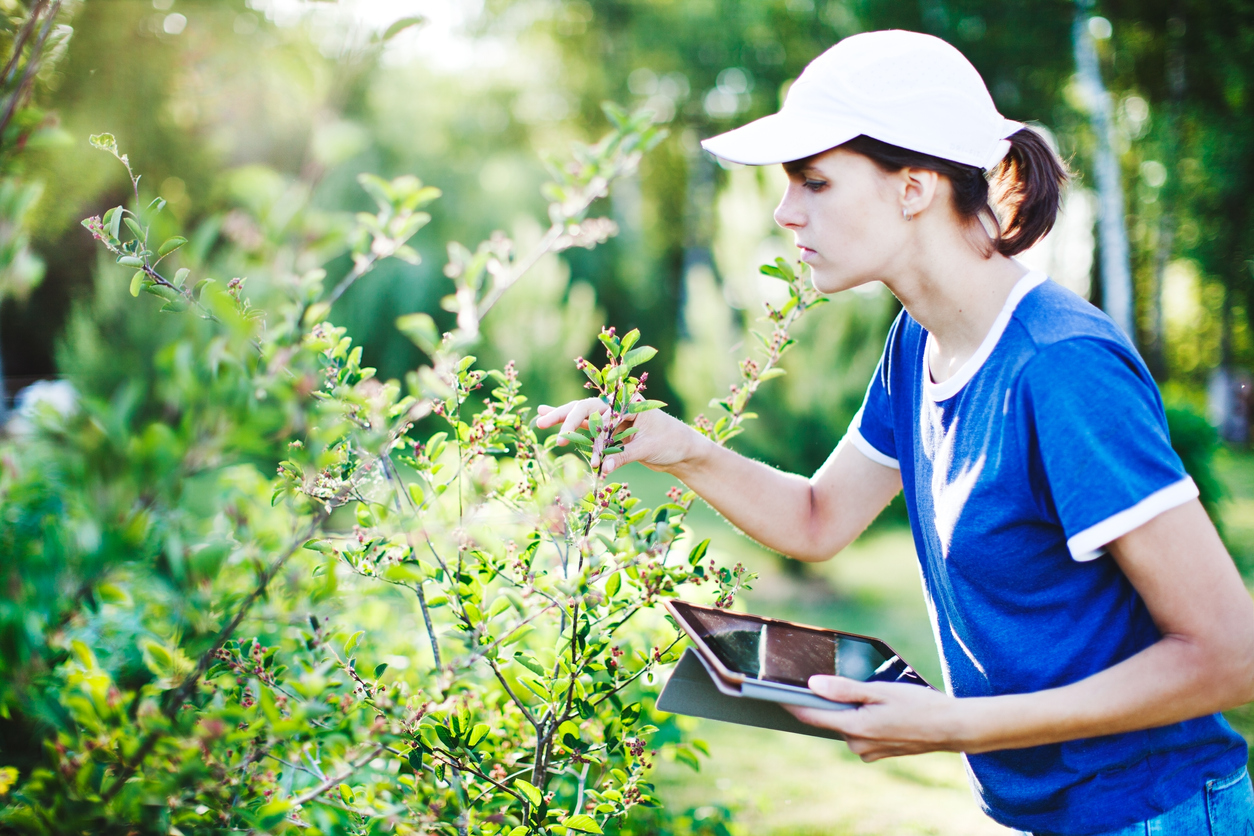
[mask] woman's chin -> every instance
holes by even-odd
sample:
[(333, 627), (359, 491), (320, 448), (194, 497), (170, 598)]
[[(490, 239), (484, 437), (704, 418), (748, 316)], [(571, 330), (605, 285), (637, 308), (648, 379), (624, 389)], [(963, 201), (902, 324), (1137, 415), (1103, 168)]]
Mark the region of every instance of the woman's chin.
[(868, 280), (846, 274), (840, 271), (812, 267), (811, 276), (811, 281), (815, 289), (824, 294), (834, 294), (857, 286), (866, 282)]

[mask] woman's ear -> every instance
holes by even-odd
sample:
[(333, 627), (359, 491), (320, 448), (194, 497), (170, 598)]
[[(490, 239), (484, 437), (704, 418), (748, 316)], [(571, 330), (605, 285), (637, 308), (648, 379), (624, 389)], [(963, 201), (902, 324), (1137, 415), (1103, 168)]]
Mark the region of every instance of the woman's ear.
[(898, 171), (900, 196), (903, 214), (908, 217), (913, 217), (930, 207), (936, 196), (940, 174), (929, 169), (906, 167)]

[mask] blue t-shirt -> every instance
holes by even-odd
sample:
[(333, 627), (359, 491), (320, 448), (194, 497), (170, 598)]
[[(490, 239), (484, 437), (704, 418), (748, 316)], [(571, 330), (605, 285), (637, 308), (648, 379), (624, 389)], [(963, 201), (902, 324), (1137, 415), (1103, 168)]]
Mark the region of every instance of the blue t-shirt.
[[(941, 651), (946, 688), (957, 697), (972, 697), (1030, 692), (1071, 684), (1123, 661), (1161, 638), (1141, 598), (1103, 546), (1198, 493), (1171, 447), (1161, 398), (1137, 352), (1106, 315), (1040, 273), (1030, 272), (1018, 282), (981, 347), (953, 377), (936, 385), (928, 367), (929, 334), (903, 310), (891, 329), (880, 364), (847, 437), (867, 458), (900, 469), (932, 624)], [(1227, 775), (1247, 761), (1245, 741), (1217, 714), (1154, 729), (965, 757), (974, 789), (988, 815), (1008, 826), (1035, 832), (1098, 833), (1154, 817), (1199, 792), (1206, 780)]]

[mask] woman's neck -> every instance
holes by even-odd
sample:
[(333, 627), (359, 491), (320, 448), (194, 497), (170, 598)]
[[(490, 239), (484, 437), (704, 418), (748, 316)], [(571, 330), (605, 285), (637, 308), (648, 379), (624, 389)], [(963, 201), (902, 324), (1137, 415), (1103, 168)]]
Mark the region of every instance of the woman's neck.
[(990, 330), (1016, 283), (1027, 271), (1022, 265), (1008, 257), (998, 254), (986, 258), (964, 241), (954, 241), (951, 236), (937, 247), (924, 247), (904, 258), (899, 271), (885, 282), (914, 319), (932, 335), (932, 354), (928, 359), (934, 382), (941, 383), (956, 373), (977, 350)]

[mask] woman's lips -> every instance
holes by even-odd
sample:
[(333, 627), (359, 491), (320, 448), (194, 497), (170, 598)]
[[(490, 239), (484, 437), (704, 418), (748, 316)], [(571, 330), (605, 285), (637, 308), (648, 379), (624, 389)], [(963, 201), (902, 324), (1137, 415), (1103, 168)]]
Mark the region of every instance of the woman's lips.
[(809, 263), (811, 259), (817, 255), (816, 251), (798, 244), (800, 251), (800, 260), (804, 262)]

